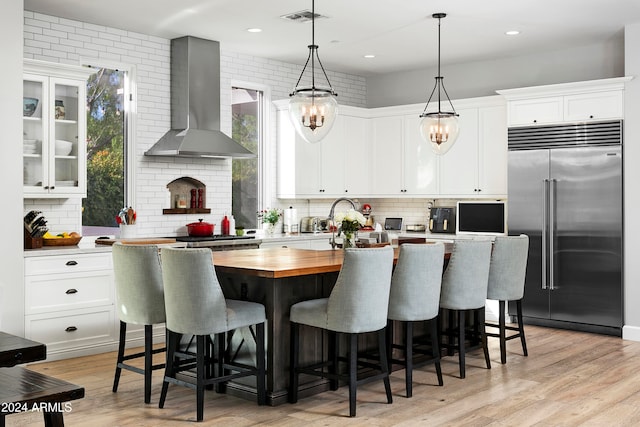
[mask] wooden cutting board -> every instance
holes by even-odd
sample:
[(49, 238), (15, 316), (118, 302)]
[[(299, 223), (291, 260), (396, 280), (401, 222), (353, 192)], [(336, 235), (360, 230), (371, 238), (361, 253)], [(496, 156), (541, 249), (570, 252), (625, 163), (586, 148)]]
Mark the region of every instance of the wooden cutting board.
[(176, 243), (176, 239), (172, 238), (122, 238), (124, 239), (116, 238), (110, 239), (96, 239), (94, 243), (101, 245), (112, 245), (117, 242), (124, 244), (133, 245), (137, 244), (140, 245), (166, 244)]

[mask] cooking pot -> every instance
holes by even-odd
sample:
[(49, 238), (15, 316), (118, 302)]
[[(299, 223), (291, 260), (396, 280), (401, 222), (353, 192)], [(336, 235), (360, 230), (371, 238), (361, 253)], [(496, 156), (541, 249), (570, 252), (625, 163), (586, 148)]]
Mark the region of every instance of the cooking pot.
[(189, 237), (190, 236), (204, 237), (213, 235), (215, 225), (207, 222), (204, 222), (202, 218), (198, 220), (200, 221), (192, 223), (186, 225), (188, 233)]

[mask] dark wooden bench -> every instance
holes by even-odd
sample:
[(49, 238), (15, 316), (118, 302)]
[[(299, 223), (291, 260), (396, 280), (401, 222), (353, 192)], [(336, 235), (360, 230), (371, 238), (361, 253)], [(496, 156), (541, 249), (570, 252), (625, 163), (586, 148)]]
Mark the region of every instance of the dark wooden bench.
[(7, 415), (24, 412), (41, 412), (44, 417), (44, 425), (48, 427), (64, 426), (63, 413), (72, 411), (70, 401), (83, 398), (86, 390), (82, 387), (18, 366), (18, 367), (0, 368), (0, 427), (5, 427), (5, 419)]

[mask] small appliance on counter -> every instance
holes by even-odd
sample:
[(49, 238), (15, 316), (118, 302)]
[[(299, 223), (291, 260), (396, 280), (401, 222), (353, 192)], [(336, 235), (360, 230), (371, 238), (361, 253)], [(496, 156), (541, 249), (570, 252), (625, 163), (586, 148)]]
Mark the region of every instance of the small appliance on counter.
[(403, 219), (401, 218), (386, 218), (385, 221), (384, 226), (384, 230), (389, 231), (401, 231), (402, 229)]
[(375, 220), (374, 221), (374, 216), (371, 214), (372, 210), (371, 205), (366, 203), (362, 205), (362, 208), (361, 212), (365, 218), (365, 223), (361, 228), (361, 230), (374, 230)]
[(300, 233), (316, 233), (320, 231), (320, 219), (316, 216), (303, 216), (300, 222)]
[(435, 207), (430, 209), (429, 230), (432, 233), (456, 233), (456, 211), (454, 207)]

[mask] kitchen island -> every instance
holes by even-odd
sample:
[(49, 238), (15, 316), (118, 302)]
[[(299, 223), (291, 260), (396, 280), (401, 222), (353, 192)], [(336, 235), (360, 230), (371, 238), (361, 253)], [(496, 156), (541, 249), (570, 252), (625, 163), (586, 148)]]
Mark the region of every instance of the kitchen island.
[[(334, 285), (343, 262), (343, 250), (312, 250), (289, 248), (265, 248), (213, 253), (213, 260), (220, 283), (227, 298), (244, 300), (261, 303), (265, 306), (267, 321), (267, 401), (271, 406), (287, 402), (290, 338), (289, 310), (293, 304), (305, 300), (328, 297)], [(326, 337), (321, 330), (314, 328), (301, 328), (300, 364), (306, 364), (321, 360), (327, 351)], [(248, 357), (254, 357), (255, 344), (249, 331), (244, 330), (234, 338), (232, 354)], [(328, 389), (328, 381), (301, 374), (299, 392), (300, 397), (317, 393)], [(228, 392), (255, 400), (255, 388), (248, 378), (245, 383), (229, 384)], [(359, 346), (365, 348), (376, 345), (375, 334), (362, 336)], [(394, 249), (394, 263), (397, 259), (399, 248)]]
[[(266, 329), (267, 339), (267, 404), (278, 405), (287, 402), (290, 337), (289, 311), (291, 306), (298, 302), (311, 299), (328, 297), (335, 282), (343, 261), (343, 250), (313, 250), (289, 248), (266, 248), (213, 253), (213, 260), (220, 283), (227, 298), (246, 300), (260, 303), (265, 306), (267, 321)], [(327, 350), (326, 336), (321, 331), (314, 328), (303, 328), (300, 339), (301, 345), (300, 363), (306, 363), (320, 360)], [(243, 329), (238, 335), (242, 335), (242, 339), (234, 336), (232, 354), (236, 353), (240, 357), (255, 357), (255, 346), (250, 333)], [(323, 391), (328, 389), (328, 381), (301, 375), (299, 393), (301, 397)], [(228, 385), (228, 392), (255, 400), (255, 388), (251, 378), (242, 383), (236, 382)], [(398, 248), (393, 259), (397, 259)]]

